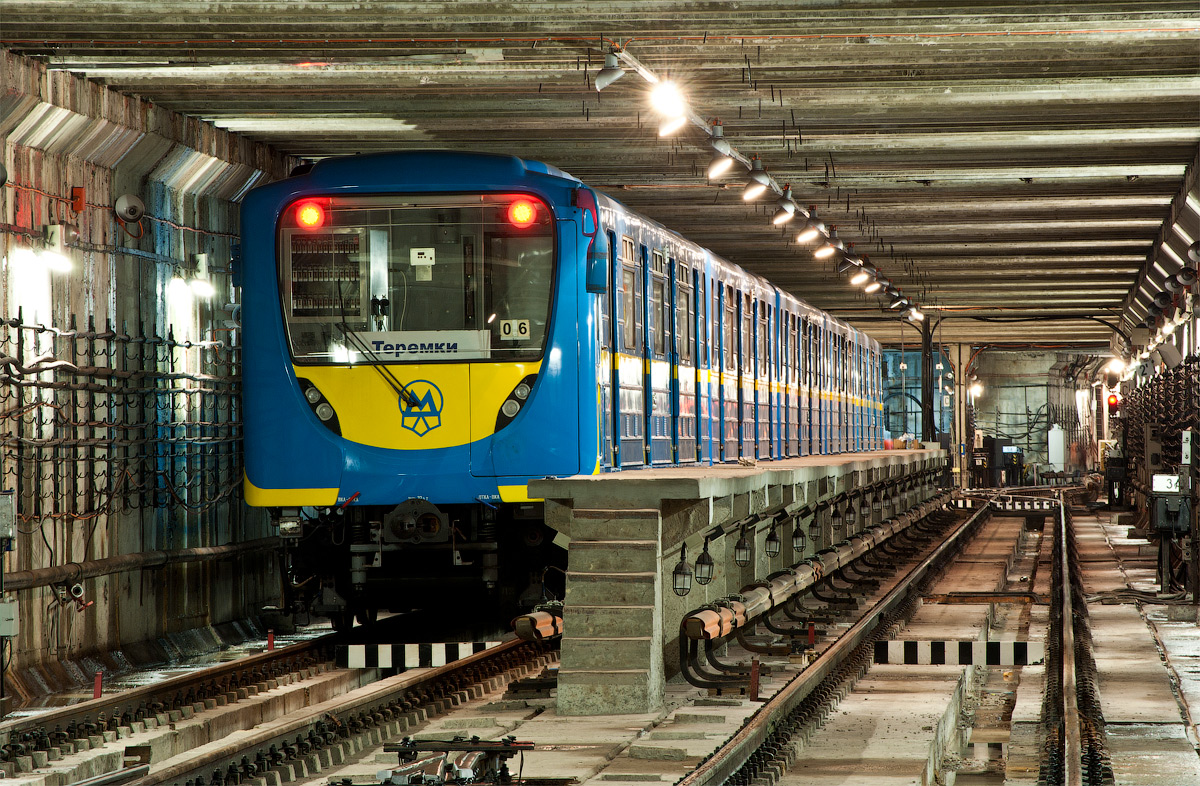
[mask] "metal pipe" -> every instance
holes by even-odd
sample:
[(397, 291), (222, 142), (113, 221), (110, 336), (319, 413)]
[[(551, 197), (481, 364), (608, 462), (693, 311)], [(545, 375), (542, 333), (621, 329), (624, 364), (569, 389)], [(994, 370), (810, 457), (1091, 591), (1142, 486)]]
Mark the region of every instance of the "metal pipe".
[(217, 560), (275, 548), (279, 543), (279, 538), (269, 537), (239, 543), (216, 546), (196, 547), (166, 551), (158, 550), (128, 554), (76, 563), (72, 562), (45, 568), (7, 573), (4, 580), (4, 588), (8, 591), (24, 590), (61, 583), (172, 564)]

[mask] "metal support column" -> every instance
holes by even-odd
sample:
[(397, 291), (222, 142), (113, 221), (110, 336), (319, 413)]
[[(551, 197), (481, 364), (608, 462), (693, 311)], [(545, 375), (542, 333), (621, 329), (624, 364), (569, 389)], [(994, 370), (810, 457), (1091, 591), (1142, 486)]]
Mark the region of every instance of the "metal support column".
[(933, 372), (934, 361), (932, 347), (933, 328), (931, 318), (920, 322), (921, 335), (921, 439), (926, 442), (935, 441), (937, 437), (934, 423)]

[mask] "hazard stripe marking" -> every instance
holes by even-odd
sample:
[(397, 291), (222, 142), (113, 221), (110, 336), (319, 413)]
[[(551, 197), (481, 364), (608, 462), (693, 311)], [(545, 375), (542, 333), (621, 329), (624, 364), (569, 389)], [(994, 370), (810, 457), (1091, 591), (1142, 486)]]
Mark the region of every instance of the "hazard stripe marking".
[(433, 668), (457, 661), (479, 652), (498, 646), (501, 641), (485, 641), (481, 642), (453, 642), (390, 644), (362, 644), (338, 645), (334, 662), (340, 667), (356, 669), (369, 668), (393, 669), (400, 671), (415, 668)]
[(877, 641), (874, 646), (874, 664), (1021, 666), (1042, 663), (1046, 656), (1043, 642), (1007, 641), (942, 641), (920, 640), (893, 640), (889, 641)]

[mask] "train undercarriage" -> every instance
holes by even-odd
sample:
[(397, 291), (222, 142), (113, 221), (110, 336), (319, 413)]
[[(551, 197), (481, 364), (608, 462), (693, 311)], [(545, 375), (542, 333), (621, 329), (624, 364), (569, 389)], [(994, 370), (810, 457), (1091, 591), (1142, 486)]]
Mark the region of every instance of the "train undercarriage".
[(544, 524), (543, 505), (539, 502), (435, 506), (426, 500), (410, 499), (396, 506), (346, 506), (335, 508), (280, 508), (270, 511), (281, 538), (282, 608), (288, 612), (329, 617), (337, 631), (374, 623), (380, 611), (402, 612), (417, 609), (437, 611), (470, 610), (472, 619), (504, 621), (547, 599), (562, 597), (566, 549), (554, 543), (555, 532)]

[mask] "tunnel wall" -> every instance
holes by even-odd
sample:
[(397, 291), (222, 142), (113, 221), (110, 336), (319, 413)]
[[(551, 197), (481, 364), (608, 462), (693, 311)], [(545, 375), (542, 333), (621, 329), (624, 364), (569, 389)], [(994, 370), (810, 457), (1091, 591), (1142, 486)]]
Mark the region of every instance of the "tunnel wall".
[[(136, 553), (221, 545), (267, 536), (266, 519), (243, 505), (241, 496), (240, 399), (237, 294), (230, 281), (230, 261), (238, 225), (238, 202), (248, 187), (284, 175), (294, 162), (262, 145), (9, 52), (0, 51), (0, 131), (7, 182), (0, 190), (0, 374), (0, 487), (16, 498), (18, 534), (4, 560), (4, 571), (31, 571)], [(20, 635), (12, 642), (9, 674), (250, 616), (277, 597), (277, 577), (271, 552), (261, 550), (232, 559), (191, 562), (80, 579), (82, 603), (68, 597), (72, 581), (18, 591)], [(66, 224), (78, 231), (61, 247), (70, 269), (53, 271), (43, 227)], [(140, 221), (120, 222), (111, 207), (122, 193), (142, 198), (146, 214)], [(208, 300), (194, 294), (189, 283), (201, 274), (196, 255), (207, 255), (207, 278), (216, 291)]]

